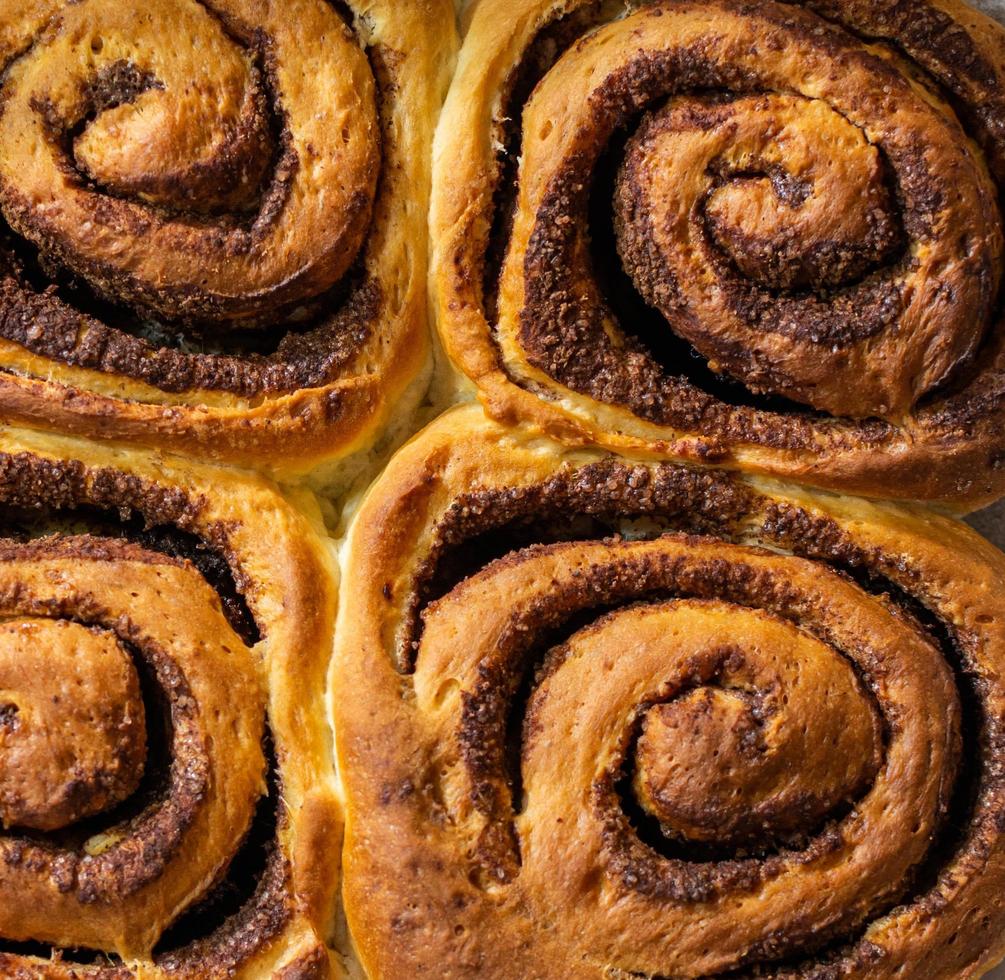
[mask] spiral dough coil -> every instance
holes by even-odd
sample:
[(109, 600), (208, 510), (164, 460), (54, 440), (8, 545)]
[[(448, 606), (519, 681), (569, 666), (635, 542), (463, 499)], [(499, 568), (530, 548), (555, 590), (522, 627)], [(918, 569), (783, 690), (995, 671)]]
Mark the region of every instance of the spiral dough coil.
[(1002, 224), (999, 201), (1005, 155), (1005, 29), (956, 0), (868, 3), (849, 0), (611, 3), (528, 1), (505, 6), (511, 34), (496, 30), (501, 6), (485, 0), (473, 9), (435, 145), (433, 229), (440, 326), (449, 354), (477, 385), (488, 410), (504, 422), (530, 421), (563, 438), (708, 461), (863, 494), (975, 504), (1001, 495), (1004, 369), (1001, 320)]
[(11, 9), (0, 22), (0, 217), (0, 409), (8, 416), (64, 431), (167, 447), (287, 474), (367, 448), (394, 404), (405, 413), (428, 372), (425, 309), (425, 208), (431, 130), (452, 61), (453, 35), (449, 4), (385, 3), (358, 5), (305, 0), (279, 5), (253, 0), (167, 0), (155, 4), (49, 0)]
[(334, 929), (340, 819), (322, 700), (331, 644), (334, 597), (327, 554), (312, 525), (262, 482), (189, 466), (177, 470), (122, 451), (113, 455), (52, 436), (7, 434), (0, 443), (0, 891), (0, 974), (15, 977), (87, 978), (276, 976), (306, 978), (335, 976)]
[(364, 966), (371, 975), (653, 977), (977, 976), (1003, 953), (1002, 742), (1005, 560), (968, 528), (924, 511), (845, 499), (668, 463), (640, 463), (500, 429), (471, 408), (441, 418), (396, 458), (372, 490), (351, 529), (336, 642), (338, 754), (346, 791), (345, 898), (348, 923)]

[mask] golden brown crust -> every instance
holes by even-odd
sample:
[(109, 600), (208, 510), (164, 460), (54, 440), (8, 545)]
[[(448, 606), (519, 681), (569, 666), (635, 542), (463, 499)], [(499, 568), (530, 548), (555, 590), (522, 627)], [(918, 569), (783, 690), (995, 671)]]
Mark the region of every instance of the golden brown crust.
[(344, 892), (347, 921), (369, 976), (506, 977), (705, 976), (737, 970), (775, 977), (977, 977), (1003, 955), (1005, 840), (1001, 827), (1005, 642), (1005, 559), (967, 527), (918, 507), (879, 504), (796, 489), (761, 479), (573, 449), (523, 431), (501, 429), (472, 406), (441, 418), (400, 452), (365, 498), (347, 539), (335, 654), (337, 754), (346, 797)]
[[(453, 16), (448, 0), (336, 4), (305, 0), (281, 8), (254, 0), (203, 4), (171, 0), (152, 9), (97, 0), (72, 5), (53, 0), (2, 14), (0, 55), (5, 71), (0, 112), (0, 203), (6, 230), (0, 253), (0, 413), (36, 426), (172, 449), (290, 476), (369, 446), (401, 400), (415, 399), (427, 370), (425, 212), (430, 137), (454, 54)], [(171, 35), (190, 39), (181, 46), (160, 43)]]
[(563, 440), (707, 462), (872, 496), (911, 498), (967, 507), (1001, 495), (1005, 376), (998, 304), (1003, 237), (996, 188), (1005, 176), (1001, 123), (1005, 115), (1005, 30), (957, 0), (905, 4), (828, 0), (801, 4), (696, 2), (634, 5), (528, 0), (503, 5), (482, 0), (470, 11), (459, 63), (434, 144), (433, 243), (439, 325), (449, 356), (476, 385), (487, 410), (504, 424), (528, 423)]
[[(304, 500), (300, 513), (266, 481), (132, 451), (110, 451), (61, 437), (8, 431), (0, 441), (0, 673), (4, 674), (0, 730), (0, 803), (6, 825), (0, 833), (0, 973), (110, 979), (122, 977), (329, 976), (336, 970), (331, 943), (338, 883), (341, 822), (324, 701), (334, 616), (333, 561)], [(11, 681), (8, 660), (19, 660), (23, 676), (39, 652), (24, 636), (42, 630), (60, 640), (42, 670)], [(41, 734), (48, 738), (52, 761), (29, 776), (23, 771)], [(73, 791), (38, 804), (31, 791), (64, 783)], [(10, 802), (4, 790), (15, 783), (29, 792)], [(40, 944), (50, 944), (51, 958), (39, 957)]]
[(145, 714), (137, 673), (126, 651), (112, 632), (64, 620), (27, 619), (4, 622), (0, 628), (0, 689), (4, 692), (0, 709), (0, 743), (5, 761), (0, 776), (0, 825), (53, 831), (108, 809), (128, 798), (138, 787), (145, 763)]

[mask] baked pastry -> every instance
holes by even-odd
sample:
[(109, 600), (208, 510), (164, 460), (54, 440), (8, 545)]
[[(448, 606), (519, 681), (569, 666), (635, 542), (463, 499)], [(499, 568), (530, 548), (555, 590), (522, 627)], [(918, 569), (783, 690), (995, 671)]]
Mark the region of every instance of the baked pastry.
[(432, 129), (452, 63), (455, 40), (449, 0), (384, 0), (338, 3), (320, 0), (124, 3), (113, 0), (39, 0), (4, 8), (0, 28), (0, 416), (70, 433), (142, 443), (290, 475), (368, 447), (391, 423), (404, 424), (428, 381), (426, 206)]
[(919, 507), (865, 502), (714, 471), (579, 450), (490, 423), (471, 406), (444, 416), (398, 454), (364, 500), (348, 538), (336, 638), (334, 714), (346, 812), (343, 895), (354, 946), (370, 977), (529, 977), (976, 977), (1005, 953), (1005, 835), (1000, 815), (1005, 804), (1005, 557), (963, 525)]
[(341, 825), (324, 694), (335, 610), (329, 555), (312, 523), (264, 483), (221, 471), (88, 447), (57, 436), (6, 434), (0, 437), (0, 966), (1, 976), (118, 980), (129, 977), (328, 977), (336, 971), (333, 942)]
[(433, 239), (439, 327), (453, 362), (474, 382), (489, 412), (506, 423), (525, 421), (564, 439), (709, 462), (860, 494), (921, 499), (963, 506), (989, 500), (1005, 492), (1005, 330), (1001, 321), (1002, 223), (998, 197), (1005, 175), (1005, 28), (957, 0), (808, 0), (804, 3), (713, 0), (601, 4), (578, 0), (480, 0), (469, 15), (457, 69), (434, 143)]

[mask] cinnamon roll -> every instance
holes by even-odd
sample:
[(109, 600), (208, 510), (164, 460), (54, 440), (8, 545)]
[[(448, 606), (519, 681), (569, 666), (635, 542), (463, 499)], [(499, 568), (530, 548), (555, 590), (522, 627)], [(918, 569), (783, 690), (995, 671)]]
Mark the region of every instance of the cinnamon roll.
[(158, 446), (289, 475), (368, 447), (386, 426), (392, 406), (403, 419), (422, 393), (429, 367), (425, 283), (429, 144), (454, 48), (453, 10), (447, 1), (382, 0), (372, 3), (296, 0), (279, 5), (250, 0), (136, 2), (41, 0), (4, 11), (0, 27), (0, 414), (38, 427)]
[(0, 894), (0, 974), (6, 976), (118, 980), (130, 977), (327, 977), (335, 974), (334, 935), (341, 821), (323, 699), (335, 608), (329, 556), (310, 518), (299, 513), (264, 482), (196, 466), (172, 467), (136, 454), (91, 448), (56, 436), (5, 434), (0, 439)]
[(349, 535), (336, 640), (335, 722), (346, 805), (343, 893), (355, 948), (369, 976), (508, 977), (976, 977), (1005, 954), (1005, 835), (1001, 818), (1005, 801), (1005, 558), (964, 525), (919, 507), (841, 498), (757, 478), (569, 448), (522, 430), (505, 430), (468, 407), (442, 418), (398, 455), (364, 501)]
[(1005, 28), (956, 0), (808, 0), (798, 3), (679, 0), (601, 3), (588, 0), (481, 0), (471, 14), (435, 144), (433, 226), (439, 323), (448, 352), (499, 420), (529, 422), (556, 436), (620, 450), (699, 460), (861, 494), (973, 505), (1005, 492), (1005, 331), (1001, 316), (1002, 238), (1000, 191), (1005, 179)]

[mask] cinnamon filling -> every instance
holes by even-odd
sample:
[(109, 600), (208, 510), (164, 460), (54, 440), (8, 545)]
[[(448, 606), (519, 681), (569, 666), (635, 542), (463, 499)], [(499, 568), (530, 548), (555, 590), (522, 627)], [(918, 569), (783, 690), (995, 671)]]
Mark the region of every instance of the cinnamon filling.
[[(936, 600), (902, 556), (863, 551), (836, 523), (769, 502), (723, 474), (701, 474), (668, 464), (633, 466), (612, 460), (558, 473), (542, 485), (482, 490), (460, 496), (438, 522), (429, 559), (416, 575), (409, 622), (422, 623), (400, 668), (412, 670), (415, 707), (451, 743), (433, 750), (423, 780), (380, 799), (386, 806), (433, 806), (432, 817), (466, 839), (469, 881), (487, 893), (556, 888), (579, 872), (578, 850), (590, 851), (595, 820), (608, 884), (624, 903), (669, 903), (678, 910), (777, 888), (797, 868), (811, 875), (844, 859), (891, 771), (908, 765), (909, 729), (941, 747), (939, 787), (918, 810), (925, 833), (914, 833), (900, 872), (825, 923), (794, 912), (787, 929), (756, 941), (736, 960), (708, 946), (708, 974), (762, 964), (786, 974), (826, 964), (869, 963), (877, 952), (863, 937), (868, 925), (894, 907), (936, 907), (942, 869), (971, 867), (998, 836), (993, 821), (1005, 784), (983, 762), (1000, 752), (998, 724), (984, 714), (975, 682), (977, 638), (943, 621)], [(921, 735), (928, 722), (902, 684), (930, 684), (947, 731)], [(791, 554), (739, 549), (729, 541), (748, 538), (753, 527), (758, 540)], [(570, 858), (567, 869), (543, 871), (540, 861), (553, 847)], [(902, 664), (908, 648), (926, 665), (908, 682)], [(676, 974), (640, 951), (648, 966), (629, 975)], [(557, 819), (566, 804), (583, 808), (583, 817)], [(960, 754), (961, 744), (981, 746), (976, 761)], [(551, 839), (578, 834), (561, 846)]]
[[(350, 100), (349, 121), (318, 136), (315, 109), (290, 102), (289, 25), (247, 25), (226, 11), (171, 4), (150, 15), (157, 21), (194, 17), (190, 32), (204, 39), (203, 62), (192, 78), (183, 52), (148, 52), (142, 33), (162, 29), (100, 0), (70, 9), (8, 57), (5, 106), (0, 123), (12, 168), (22, 141), (36, 129), (50, 159), (49, 177), (58, 208), (38, 209), (39, 189), (26, 188), (16, 170), (0, 176), (0, 208), (5, 222), (0, 247), (0, 335), (39, 355), (71, 365), (136, 378), (170, 393), (211, 390), (247, 397), (327, 385), (349, 368), (369, 342), (386, 301), (368, 270), (366, 238), (379, 197), (380, 146), (389, 120), (378, 90), (395, 84), (378, 51), (364, 52), (341, 13), (333, 9), (312, 13), (330, 49), (318, 72), (337, 75), (342, 89), (328, 88), (328, 105)], [(270, 255), (297, 266), (273, 270)]]
[[(909, 26), (896, 4), (811, 3), (829, 22), (789, 6), (760, 3), (745, 7), (732, 26), (716, 20), (721, 44), (680, 30), (680, 42), (659, 44), (661, 21), (698, 17), (698, 6), (669, 10), (656, 3), (581, 38), (591, 25), (579, 23), (554, 54), (557, 25), (546, 25), (511, 76), (509, 89), (518, 97), (527, 76), (540, 82), (520, 107), (511, 106), (496, 188), (493, 244), (485, 268), (484, 304), (507, 376), (520, 386), (540, 390), (512, 354), (566, 387), (603, 403), (624, 407), (643, 420), (706, 436), (714, 446), (750, 442), (778, 449), (828, 451), (888, 444), (911, 417), (932, 432), (974, 425), (1001, 405), (1000, 350), (995, 338), (1002, 243), (996, 191), (982, 159), (971, 152), (957, 117), (983, 147), (996, 179), (1002, 172), (994, 113), (1004, 108), (996, 76), (964, 29), (926, 3)], [(812, 72), (831, 59), (862, 70), (854, 106), (841, 106), (842, 93), (797, 97), (802, 79), (778, 80), (770, 59), (757, 70), (744, 62), (740, 21), (761, 34), (752, 44), (768, 50), (806, 50), (799, 67)], [(583, 98), (556, 116), (551, 96), (579, 85)], [(920, 84), (905, 55), (935, 75)], [(518, 149), (524, 160), (519, 177), (505, 168)], [(623, 39), (628, 45), (620, 65), (608, 51)], [(927, 83), (946, 102), (930, 111)], [(858, 36), (890, 42), (888, 51), (859, 42)], [(987, 100), (974, 104), (974, 86), (987, 91)], [(960, 160), (943, 160), (940, 143)], [(895, 105), (884, 93), (903, 90)]]

